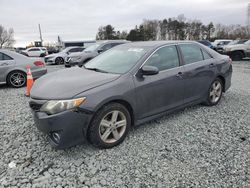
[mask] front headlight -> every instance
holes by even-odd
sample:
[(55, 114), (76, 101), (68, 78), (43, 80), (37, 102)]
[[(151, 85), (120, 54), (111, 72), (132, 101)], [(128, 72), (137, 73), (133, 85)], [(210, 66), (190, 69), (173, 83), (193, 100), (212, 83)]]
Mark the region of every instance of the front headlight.
[(86, 97), (82, 97), (84, 98), (80, 98), (69, 100), (52, 100), (47, 102), (41, 107), (40, 111), (45, 112), (50, 115), (54, 114), (67, 110), (79, 107), (86, 99)]

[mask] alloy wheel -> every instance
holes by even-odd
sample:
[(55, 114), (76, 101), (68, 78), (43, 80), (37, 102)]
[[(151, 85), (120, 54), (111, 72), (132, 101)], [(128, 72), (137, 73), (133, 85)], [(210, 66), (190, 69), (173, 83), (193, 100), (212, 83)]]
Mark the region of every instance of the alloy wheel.
[(119, 140), (124, 134), (126, 130), (127, 124), (127, 122), (125, 114), (123, 112), (116, 110), (115, 110), (106, 114), (102, 119), (100, 123), (99, 130), (99, 135), (102, 141), (106, 143), (113, 143)]
[(16, 87), (20, 87), (24, 86), (25, 82), (26, 82), (25, 77), (26, 76), (22, 73), (18, 72), (11, 74), (10, 78), (10, 82), (12, 86)]
[(217, 103), (219, 100), (221, 96), (222, 92), (222, 86), (220, 82), (221, 81), (215, 80), (217, 81), (214, 81), (210, 89), (210, 92), (209, 97), (211, 102), (213, 103)]

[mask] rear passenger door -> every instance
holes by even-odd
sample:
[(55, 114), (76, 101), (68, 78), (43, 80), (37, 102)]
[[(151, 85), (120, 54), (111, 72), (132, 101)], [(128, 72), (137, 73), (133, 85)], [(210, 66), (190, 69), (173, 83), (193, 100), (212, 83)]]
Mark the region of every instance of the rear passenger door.
[(188, 103), (194, 101), (199, 100), (206, 97), (209, 87), (215, 74), (215, 66), (214, 61), (215, 61), (209, 53), (202, 49), (199, 45), (188, 43), (186, 44), (179, 44), (179, 47), (182, 55), (184, 66), (184, 73), (182, 76), (184, 84), (184, 103)]
[(6, 75), (8, 71), (8, 69), (9, 69), (14, 66), (15, 66), (15, 62), (14, 59), (9, 56), (5, 54), (0, 52), (0, 82), (5, 82), (6, 80)]

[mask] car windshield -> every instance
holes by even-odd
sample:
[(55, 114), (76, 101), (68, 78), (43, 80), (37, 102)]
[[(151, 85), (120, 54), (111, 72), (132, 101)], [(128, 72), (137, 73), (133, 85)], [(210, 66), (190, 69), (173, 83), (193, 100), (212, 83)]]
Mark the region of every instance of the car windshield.
[(98, 43), (94, 44), (88, 47), (83, 51), (87, 52), (91, 52), (96, 51), (96, 50), (101, 44), (102, 43)]
[(250, 40), (246, 41), (244, 44), (250, 45), (248, 44), (250, 44)]
[(69, 47), (68, 47), (64, 49), (60, 52), (68, 53), (67, 52), (71, 49), (73, 48)]
[(148, 49), (148, 47), (139, 47), (123, 46), (119, 46), (119, 47), (111, 49), (90, 61), (84, 66), (87, 69), (95, 70), (96, 71), (112, 73), (117, 74), (123, 74), (130, 70), (138, 61), (140, 59), (145, 55)]

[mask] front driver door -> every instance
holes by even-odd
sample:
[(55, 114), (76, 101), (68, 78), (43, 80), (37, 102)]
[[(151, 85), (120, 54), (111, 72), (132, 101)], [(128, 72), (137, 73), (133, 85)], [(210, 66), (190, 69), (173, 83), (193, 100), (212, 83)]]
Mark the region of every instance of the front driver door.
[(143, 66), (148, 65), (157, 67), (159, 69), (159, 73), (155, 75), (147, 76), (140, 76), (138, 73), (134, 78), (135, 85), (136, 91), (136, 103), (139, 114), (138, 118), (141, 119), (160, 113), (183, 104), (183, 86), (182, 77), (183, 67), (180, 67), (179, 56), (175, 44), (170, 46), (165, 46), (160, 48), (150, 56)]

